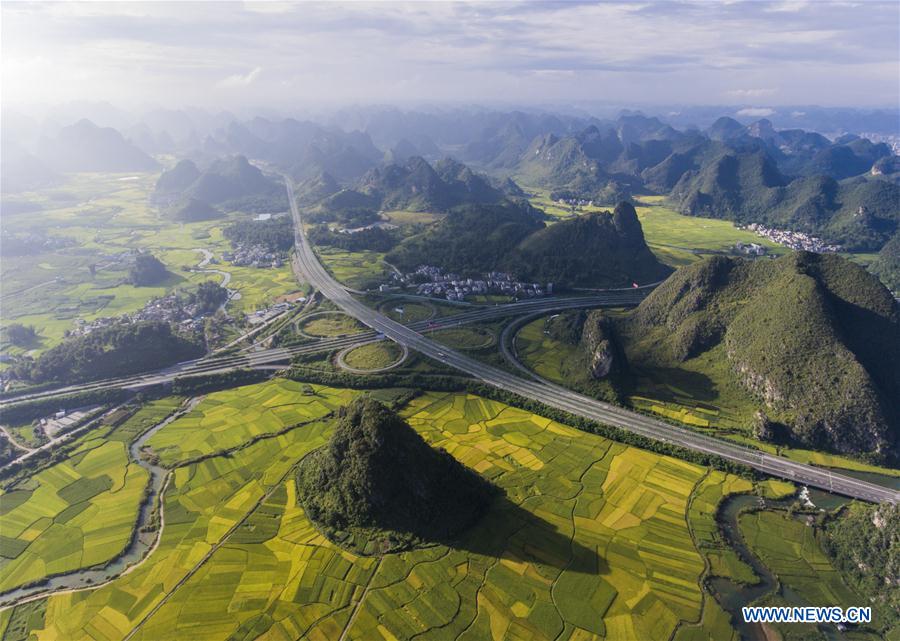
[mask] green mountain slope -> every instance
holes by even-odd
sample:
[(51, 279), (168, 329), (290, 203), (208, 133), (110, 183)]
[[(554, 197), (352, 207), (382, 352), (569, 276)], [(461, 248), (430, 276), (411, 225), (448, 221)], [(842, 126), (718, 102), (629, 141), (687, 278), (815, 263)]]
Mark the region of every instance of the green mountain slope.
[(770, 262), (717, 257), (680, 269), (617, 325), (631, 360), (653, 367), (674, 367), (715, 348), (728, 363), (727, 375), (760, 400), (772, 417), (786, 425), (794, 439), (806, 445), (883, 460), (895, 458), (900, 430), (900, 368), (900, 310), (888, 291), (861, 267), (837, 256), (796, 253)]
[(465, 275), (473, 275), (495, 270), (512, 272), (521, 279), (563, 287), (629, 287), (632, 283), (647, 284), (665, 278), (672, 270), (660, 263), (646, 245), (634, 208), (629, 203), (620, 203), (614, 213), (596, 212), (547, 226), (540, 219), (540, 212), (520, 204), (508, 203), (503, 205), (471, 206), (455, 209), (443, 220), (425, 232), (405, 240), (387, 256), (387, 260), (402, 269), (412, 269), (425, 263)]
[(880, 251), (875, 261), (869, 265), (869, 270), (878, 276), (885, 285), (894, 292), (900, 292), (900, 234), (895, 234), (892, 238)]
[(780, 228), (804, 232), (843, 244), (847, 249), (868, 250), (880, 248), (897, 228), (900, 217), (900, 187), (886, 180), (859, 177), (840, 182), (823, 175), (800, 178), (790, 181), (781, 174), (773, 161), (764, 152), (744, 153), (728, 151), (705, 163), (700, 169), (686, 172), (674, 187), (670, 196), (678, 210), (685, 214), (727, 219), (744, 223), (757, 222)]
[(580, 287), (602, 287), (629, 286), (634, 282), (643, 285), (658, 281), (669, 275), (672, 270), (658, 261), (646, 244), (634, 207), (623, 201), (615, 209), (614, 213), (602, 212), (588, 214), (554, 224), (538, 231), (525, 239), (507, 261), (508, 266), (528, 279), (540, 282), (550, 282)]
[(508, 202), (498, 205), (469, 205), (453, 209), (445, 218), (423, 233), (406, 239), (387, 256), (387, 260), (401, 269), (411, 270), (420, 265), (432, 265), (464, 274), (474, 274), (502, 268), (519, 243), (531, 234), (543, 228), (545, 224), (539, 220), (540, 212), (524, 205)]

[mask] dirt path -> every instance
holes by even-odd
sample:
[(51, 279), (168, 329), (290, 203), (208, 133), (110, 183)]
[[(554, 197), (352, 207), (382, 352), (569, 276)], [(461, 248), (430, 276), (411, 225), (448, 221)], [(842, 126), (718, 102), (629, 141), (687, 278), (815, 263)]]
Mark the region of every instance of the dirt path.
[(19, 443), (7, 429), (5, 426), (0, 425), (0, 433), (2, 433), (13, 446), (28, 453), (31, 453), (35, 451), (35, 448), (28, 447)]

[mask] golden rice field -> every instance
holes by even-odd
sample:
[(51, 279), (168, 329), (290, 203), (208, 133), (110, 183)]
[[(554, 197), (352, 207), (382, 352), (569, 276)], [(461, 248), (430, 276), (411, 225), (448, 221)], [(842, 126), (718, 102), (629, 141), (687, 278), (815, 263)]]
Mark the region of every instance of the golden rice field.
[[(402, 414), (430, 444), (442, 448), (501, 487), (506, 495), (457, 542), (375, 558), (357, 557), (333, 545), (315, 530), (298, 504), (291, 469), (306, 454), (324, 443), (331, 429), (328, 413), (357, 393), (281, 380), (210, 394), (192, 412), (160, 430), (149, 443), (175, 473), (164, 499), (164, 528), (159, 549), (131, 572), (97, 589), (56, 595), (46, 600), (46, 610), (3, 613), (0, 624), (16, 615), (36, 639), (88, 640), (185, 638), (196, 639), (412, 639), (666, 639), (686, 626), (701, 623), (702, 638), (717, 638), (701, 620), (703, 557), (695, 545), (692, 530), (711, 527), (711, 509), (723, 492), (750, 489), (745, 481), (721, 474), (714, 485), (702, 467), (618, 444), (501, 403), (470, 395), (426, 393), (407, 403)], [(709, 510), (694, 510), (702, 490)]]

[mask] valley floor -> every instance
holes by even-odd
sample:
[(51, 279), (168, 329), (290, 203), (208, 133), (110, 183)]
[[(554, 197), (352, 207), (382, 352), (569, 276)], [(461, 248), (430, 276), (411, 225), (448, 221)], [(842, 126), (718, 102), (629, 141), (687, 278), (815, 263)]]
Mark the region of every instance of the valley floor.
[[(504, 490), (487, 515), (457, 541), (381, 557), (358, 557), (333, 545), (313, 527), (297, 500), (293, 469), (304, 456), (327, 441), (335, 409), (361, 393), (275, 378), (269, 382), (208, 394), (193, 410), (156, 432), (147, 445), (173, 476), (163, 499), (164, 525), (159, 547), (133, 569), (100, 587), (59, 594), (0, 612), (2, 639), (290, 639), (590, 639), (733, 639), (727, 615), (703, 587), (706, 576), (716, 575), (753, 583), (753, 573), (723, 541), (715, 516), (723, 497), (755, 489), (747, 480), (609, 441), (502, 403), (466, 394), (425, 393), (408, 400), (401, 389), (370, 392), (385, 402), (402, 401), (401, 413), (430, 445), (444, 449)], [(119, 485), (96, 486), (77, 479), (122, 478), (122, 461), (114, 456), (89, 461), (85, 455), (94, 437), (87, 435), (68, 461), (53, 464), (12, 492), (61, 493), (85, 514), (95, 513), (93, 530), (58, 513), (43, 515), (27, 509), (27, 498), (3, 509), (22, 523), (13, 531), (4, 524), (4, 553), (16, 553), (0, 565), (0, 577), (9, 586), (50, 570), (47, 542), (54, 528), (37, 528), (38, 523), (65, 521), (80, 529), (84, 548), (101, 548), (115, 527), (105, 511), (94, 512), (119, 491)], [(106, 436), (110, 443), (135, 439), (141, 428), (127, 421)], [(757, 491), (776, 497), (794, 492), (791, 485), (765, 483)], [(77, 569), (97, 561), (83, 556), (53, 570)], [(137, 507), (134, 500), (117, 502), (124, 509)]]

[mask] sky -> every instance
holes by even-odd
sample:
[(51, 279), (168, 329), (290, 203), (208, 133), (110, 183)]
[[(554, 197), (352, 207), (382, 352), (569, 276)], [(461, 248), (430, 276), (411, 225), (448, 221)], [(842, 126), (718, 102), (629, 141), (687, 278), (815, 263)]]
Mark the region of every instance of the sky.
[(460, 3), (429, 2), (229, 3), (32, 3), (5, 1), (0, 4), (3, 104), (14, 107), (79, 100), (106, 100), (122, 106), (196, 106), (231, 109), (264, 106), (280, 109), (302, 104), (447, 103), (475, 104), (598, 101), (620, 104), (686, 104), (743, 105), (761, 110), (778, 105), (893, 107), (900, 105), (900, 2), (803, 0), (708, 2), (520, 2)]

